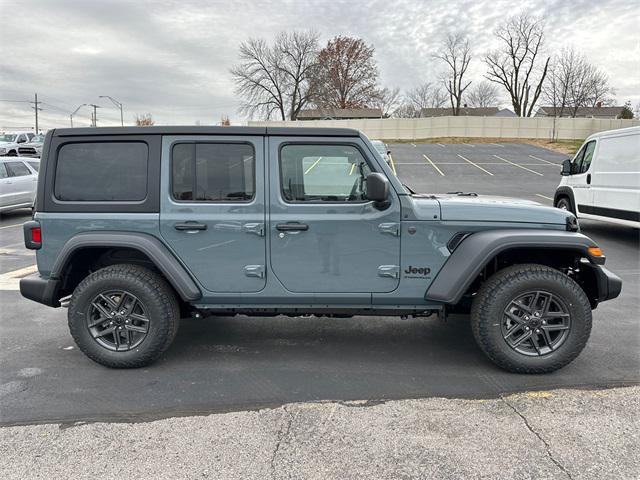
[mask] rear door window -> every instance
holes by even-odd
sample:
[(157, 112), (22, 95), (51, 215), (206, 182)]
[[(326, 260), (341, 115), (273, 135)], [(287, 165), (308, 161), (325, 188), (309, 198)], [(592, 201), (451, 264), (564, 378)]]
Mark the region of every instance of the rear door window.
[(32, 173), (26, 165), (22, 162), (6, 162), (6, 166), (9, 177), (18, 177), (32, 175)]
[(6, 168), (4, 163), (0, 163), (0, 179), (7, 178), (8, 175), (7, 174)]
[(143, 201), (147, 195), (148, 148), (145, 142), (100, 142), (64, 144), (58, 151), (54, 187), (54, 195), (60, 201), (94, 202), (136, 202)]
[(173, 146), (172, 155), (172, 194), (174, 199), (180, 201), (213, 202), (244, 202), (252, 200), (255, 194), (255, 154), (252, 145), (240, 143), (179, 143)]

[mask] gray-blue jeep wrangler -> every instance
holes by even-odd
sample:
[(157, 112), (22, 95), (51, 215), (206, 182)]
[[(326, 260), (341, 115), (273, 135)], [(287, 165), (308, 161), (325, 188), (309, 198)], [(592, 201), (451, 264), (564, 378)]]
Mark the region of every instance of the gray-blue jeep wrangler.
[(621, 280), (603, 267), (605, 258), (595, 242), (579, 232), (577, 220), (570, 212), (521, 200), (463, 194), (416, 194), (402, 184), (364, 134), (348, 129), (245, 127), (130, 127), (53, 130), (47, 134), (41, 164), (34, 219), (24, 225), (26, 247), (37, 250), (38, 273), (20, 280), (22, 296), (53, 307), (67, 305), (70, 331), (79, 348), (94, 361), (110, 367), (143, 367), (158, 358), (172, 343), (181, 317), (210, 315), (423, 316), (469, 311), (472, 329), (480, 348), (498, 365), (510, 371), (528, 373), (552, 372), (572, 361), (586, 345), (591, 329), (593, 307), (620, 294)]

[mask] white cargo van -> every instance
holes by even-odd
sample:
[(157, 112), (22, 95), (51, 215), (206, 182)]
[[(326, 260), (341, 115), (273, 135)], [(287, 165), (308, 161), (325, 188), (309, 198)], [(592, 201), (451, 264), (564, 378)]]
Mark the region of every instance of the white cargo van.
[(596, 133), (587, 138), (582, 146), (572, 160), (566, 160), (562, 167), (562, 178), (554, 197), (554, 206), (572, 211), (580, 218), (600, 220), (640, 228), (640, 126)]

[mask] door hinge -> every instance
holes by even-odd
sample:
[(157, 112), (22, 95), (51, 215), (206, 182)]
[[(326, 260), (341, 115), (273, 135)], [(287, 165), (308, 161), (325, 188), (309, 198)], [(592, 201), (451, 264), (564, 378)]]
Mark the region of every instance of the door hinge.
[(244, 267), (244, 269), (245, 275), (249, 277), (264, 278), (265, 273), (265, 269), (264, 265), (248, 265)]
[(251, 233), (255, 234), (259, 236), (264, 236), (264, 224), (262, 223), (247, 223), (243, 225), (243, 229), (245, 233)]
[(378, 275), (382, 277), (399, 278), (399, 266), (395, 265), (382, 265), (378, 267)]
[(382, 223), (378, 225), (378, 228), (381, 233), (387, 233), (395, 236), (399, 236), (400, 232), (400, 227), (398, 223)]

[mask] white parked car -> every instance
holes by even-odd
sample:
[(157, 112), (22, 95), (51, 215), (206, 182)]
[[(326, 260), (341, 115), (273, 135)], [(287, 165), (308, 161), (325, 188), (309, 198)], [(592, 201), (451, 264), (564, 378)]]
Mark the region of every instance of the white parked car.
[(36, 135), (32, 132), (17, 132), (15, 133), (8, 133), (0, 134), (0, 156), (19, 156), (18, 149), (21, 144), (26, 144)]
[(33, 136), (28, 142), (20, 144), (18, 148), (18, 156), (35, 157), (40, 158), (42, 153), (43, 143), (44, 143), (45, 135), (43, 134), (39, 134)]
[(5, 158), (0, 158), (0, 212), (4, 212), (21, 208), (32, 208), (34, 203), (36, 192), (39, 162), (31, 159), (27, 161), (19, 158)]
[(640, 126), (597, 133), (588, 137), (574, 158), (563, 163), (561, 180), (554, 197), (554, 206), (569, 210), (581, 218), (600, 220), (640, 228)]

